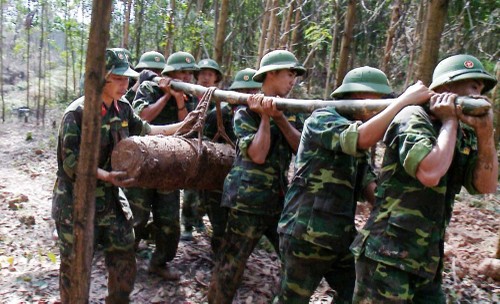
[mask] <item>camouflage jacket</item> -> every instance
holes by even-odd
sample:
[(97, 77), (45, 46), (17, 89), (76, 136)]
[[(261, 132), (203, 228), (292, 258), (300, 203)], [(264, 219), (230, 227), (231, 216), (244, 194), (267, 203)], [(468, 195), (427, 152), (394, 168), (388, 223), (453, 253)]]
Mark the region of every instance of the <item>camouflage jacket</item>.
[[(133, 104), (133, 108), (139, 116), (143, 109), (151, 104), (155, 103), (165, 94), (159, 87), (157, 83), (152, 81), (145, 81), (139, 86)], [(175, 98), (172, 96), (168, 101), (163, 109), (157, 117), (149, 123), (153, 125), (162, 125), (179, 122), (178, 115), (178, 107)], [(198, 102), (197, 98), (191, 95), (184, 95), (185, 103), (187, 109), (189, 113), (196, 108)]]
[[(234, 113), (233, 106), (227, 103), (221, 103), (222, 120), (224, 129), (229, 138), (234, 142), (236, 142), (236, 136), (234, 132), (233, 123)], [(216, 108), (214, 108), (208, 112), (206, 119), (203, 134), (210, 140), (212, 140), (218, 131), (217, 126), (217, 115)], [(221, 137), (219, 137), (218, 142), (223, 143), (226, 141)]]
[[(53, 199), (53, 216), (56, 220), (72, 218), (71, 210), (73, 202), (73, 189), (80, 150), (83, 111), (84, 107), (84, 97), (81, 97), (70, 104), (64, 113), (59, 131), (57, 151), (57, 157), (58, 167)], [(100, 145), (98, 167), (107, 171), (111, 171), (111, 153), (114, 147), (119, 141), (132, 135), (143, 135), (150, 132), (150, 126), (136, 115), (128, 102), (123, 99), (113, 103), (107, 110), (103, 104), (102, 111)], [(132, 216), (127, 201), (120, 198), (121, 189), (110, 184), (97, 179), (96, 194), (96, 219), (105, 224), (107, 216), (113, 216), (118, 201), (120, 202), (120, 206), (127, 216)]]
[(362, 189), (369, 183), (375, 180), (375, 175), (368, 162), (368, 153), (357, 149), (358, 127), (361, 123), (350, 121), (338, 114), (333, 107), (317, 110), (306, 120), (295, 162), (295, 174), (285, 198), (285, 205), (278, 228), (279, 233), (288, 234), (295, 237), (332, 250), (337, 249), (347, 250), (356, 233), (354, 218), (357, 201)]
[[(279, 128), (271, 118), (271, 146), (264, 164), (257, 164), (252, 161), (247, 154), (248, 148), (257, 133), (261, 119), (259, 115), (245, 107), (241, 107), (236, 111), (234, 119), (234, 130), (237, 140), (236, 156), (232, 167), (224, 183), (222, 206), (229, 207), (244, 212), (255, 214), (277, 215), (281, 212), (283, 205), (283, 198), (287, 188), (287, 174), (291, 159), (292, 150)], [(298, 115), (287, 116), (289, 121), (299, 132), (302, 128), (302, 120)]]
[(437, 140), (441, 125), (438, 121), (433, 121), (423, 108), (418, 106), (411, 106), (404, 109), (398, 114), (388, 128), (384, 140), (386, 146), (379, 183), (376, 193), (376, 204), (366, 224), (350, 248), (357, 257), (364, 252), (366, 257), (398, 268), (422, 277), (432, 279), (439, 270), (439, 265), (443, 255), (445, 229), (451, 217), (455, 196), (464, 185), (470, 193), (477, 193), (472, 183), (473, 173), (477, 157), (477, 137), (470, 127), (460, 124), (457, 134), (457, 140), (452, 165), (436, 187), (426, 187), (417, 180), (415, 176), (419, 163), (429, 154)]

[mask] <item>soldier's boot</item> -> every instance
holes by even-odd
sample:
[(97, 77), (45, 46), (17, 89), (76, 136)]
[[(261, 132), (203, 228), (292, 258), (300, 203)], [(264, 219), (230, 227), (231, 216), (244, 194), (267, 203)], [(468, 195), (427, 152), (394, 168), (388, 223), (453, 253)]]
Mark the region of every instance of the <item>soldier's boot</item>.
[(115, 295), (110, 295), (105, 298), (105, 303), (108, 304), (125, 304), (130, 303), (130, 299), (128, 294), (118, 295), (120, 294), (113, 294)]
[(155, 265), (151, 263), (150, 264), (148, 269), (149, 273), (155, 274), (161, 277), (166, 280), (172, 281), (176, 281), (180, 279), (180, 273), (176, 270), (169, 266), (165, 264), (163, 265)]

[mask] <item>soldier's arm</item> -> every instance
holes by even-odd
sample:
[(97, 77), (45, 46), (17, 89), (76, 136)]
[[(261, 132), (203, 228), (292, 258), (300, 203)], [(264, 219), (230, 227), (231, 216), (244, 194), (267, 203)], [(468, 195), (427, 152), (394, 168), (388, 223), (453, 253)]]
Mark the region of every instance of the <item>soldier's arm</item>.
[(439, 94), (431, 97), (430, 109), (433, 115), (440, 119), (442, 123), (437, 140), (432, 149), (418, 165), (415, 177), (424, 185), (428, 187), (433, 187), (437, 185), (442, 177), (446, 174), (452, 162), (456, 141), (458, 122), (456, 115), (454, 102), (456, 95), (446, 94)]
[(150, 135), (165, 135), (163, 136), (173, 135), (179, 128), (182, 124), (182, 122), (177, 122), (179, 123), (175, 123), (166, 125), (151, 125), (151, 130)]
[(144, 121), (150, 122), (154, 120), (161, 112), (167, 103), (171, 96), (171, 95), (167, 94), (163, 94), (155, 103), (150, 104), (141, 111), (140, 116)]
[(400, 96), (384, 110), (361, 125), (358, 130), (359, 134), (358, 139), (358, 149), (365, 150), (377, 143), (383, 136), (387, 128), (392, 120), (399, 111), (406, 106), (412, 104), (421, 104), (428, 101), (432, 94), (432, 92), (419, 81), (417, 83), (411, 86)]
[(259, 94), (257, 95), (253, 95), (248, 98), (248, 105), (251, 110), (260, 114), (261, 119), (256, 133), (252, 141), (248, 147), (247, 153), (249, 157), (254, 163), (259, 164), (263, 164), (265, 161), (271, 145), (270, 124), (270, 117), (266, 114), (263, 113), (262, 107), (261, 103), (263, 99), (263, 95)]
[(490, 109), (487, 115), (480, 117), (467, 116), (462, 113), (461, 107), (457, 107), (457, 114), (460, 120), (474, 128), (477, 137), (478, 147), (478, 155), (475, 167), (473, 173), (473, 184), (477, 191), (481, 193), (495, 193), (497, 188), (498, 166), (497, 152), (495, 148), (494, 138), (493, 117), (493, 111)]
[(99, 168), (97, 170), (97, 179), (107, 182), (119, 187), (128, 187), (132, 186), (136, 179), (132, 178), (128, 178), (127, 176), (127, 172), (125, 171), (107, 171), (103, 169)]

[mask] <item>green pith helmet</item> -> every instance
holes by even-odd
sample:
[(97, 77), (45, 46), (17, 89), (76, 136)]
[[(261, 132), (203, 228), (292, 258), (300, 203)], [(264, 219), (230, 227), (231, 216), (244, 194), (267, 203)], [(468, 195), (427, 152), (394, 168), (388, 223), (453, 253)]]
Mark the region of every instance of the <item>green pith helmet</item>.
[(252, 77), (254, 76), (257, 71), (253, 69), (249, 68), (246, 68), (236, 73), (235, 78), (233, 82), (229, 88), (229, 90), (244, 89), (259, 89), (262, 87), (262, 83), (257, 82), (253, 81)]
[(367, 66), (356, 68), (346, 74), (343, 80), (342, 85), (332, 92), (330, 96), (336, 98), (348, 93), (367, 92), (386, 95), (392, 92), (392, 90), (390, 86), (386, 75), (381, 70)]
[(137, 65), (136, 65), (135, 69), (157, 69), (162, 70), (165, 66), (165, 60), (164, 56), (160, 53), (155, 51), (150, 51), (143, 54), (142, 54)]
[(162, 75), (174, 71), (186, 70), (189, 71), (195, 71), (199, 70), (199, 68), (195, 61), (194, 57), (190, 54), (186, 52), (179, 51), (172, 54), (168, 57), (166, 64), (162, 72)]
[(298, 61), (294, 55), (290, 52), (285, 50), (275, 50), (265, 55), (261, 60), (259, 69), (253, 77), (253, 80), (257, 82), (263, 82), (266, 73), (273, 70), (290, 69), (296, 72), (297, 76), (301, 76), (305, 74), (306, 70)]
[[(217, 75), (217, 78), (216, 83), (220, 82), (222, 80), (222, 76), (223, 76), (219, 66), (215, 60), (209, 59), (204, 59), (200, 61), (199, 60), (198, 65), (199, 69), (211, 69), (215, 71)], [(194, 72), (194, 76), (197, 81), (198, 78), (199, 70), (198, 70)]]
[(433, 74), (432, 82), (429, 88), (433, 89), (439, 86), (449, 83), (467, 79), (478, 79), (482, 80), (484, 84), (484, 88), (481, 93), (484, 94), (493, 88), (498, 81), (488, 73), (487, 73), (479, 60), (473, 56), (461, 54), (449, 57), (441, 61), (436, 67)]
[(137, 72), (130, 68), (128, 60), (126, 53), (124, 49), (116, 48), (111, 49), (107, 49), (105, 54), (106, 60), (106, 70), (112, 74), (131, 77), (138, 77), (139, 74)]

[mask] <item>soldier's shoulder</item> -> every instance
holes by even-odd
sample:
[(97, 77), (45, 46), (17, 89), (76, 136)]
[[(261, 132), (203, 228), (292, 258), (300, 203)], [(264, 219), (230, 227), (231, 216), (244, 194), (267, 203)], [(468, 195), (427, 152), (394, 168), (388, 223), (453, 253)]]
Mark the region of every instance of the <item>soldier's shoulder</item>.
[(64, 115), (65, 115), (71, 112), (83, 112), (84, 107), (84, 103), (85, 99), (84, 96), (81, 96), (81, 97), (77, 99), (72, 102), (68, 106), (65, 110)]

